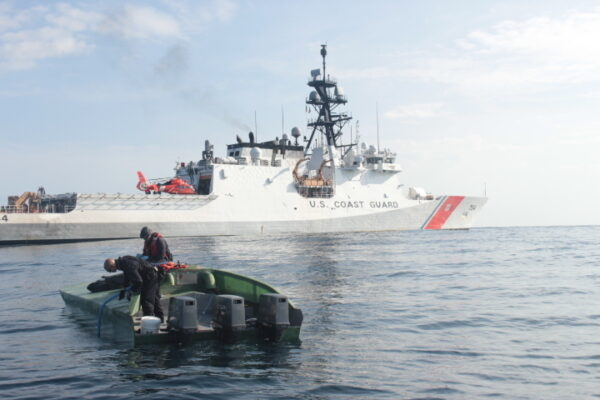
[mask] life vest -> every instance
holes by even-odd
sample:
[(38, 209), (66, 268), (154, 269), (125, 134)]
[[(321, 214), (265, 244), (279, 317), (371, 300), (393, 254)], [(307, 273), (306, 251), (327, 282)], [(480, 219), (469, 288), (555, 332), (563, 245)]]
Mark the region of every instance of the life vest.
[[(151, 234), (149, 239), (145, 242), (144, 247), (143, 254), (148, 256), (152, 259), (160, 258), (163, 255), (159, 253), (158, 246), (158, 239), (164, 237), (160, 233), (156, 232)], [(166, 247), (165, 251), (165, 255), (167, 260), (172, 261), (172, 255), (168, 247), (168, 244), (165, 243)]]
[(168, 271), (176, 269), (183, 269), (188, 268), (188, 265), (179, 263), (179, 262), (176, 263), (172, 261), (158, 265), (162, 268), (167, 271)]

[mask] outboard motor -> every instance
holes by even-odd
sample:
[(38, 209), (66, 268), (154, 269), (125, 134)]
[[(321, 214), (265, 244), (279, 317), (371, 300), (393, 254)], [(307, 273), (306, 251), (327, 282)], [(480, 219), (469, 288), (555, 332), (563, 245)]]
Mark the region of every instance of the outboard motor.
[(281, 337), (286, 328), (290, 326), (289, 317), (289, 306), (287, 297), (281, 294), (271, 293), (261, 294), (259, 301), (258, 320), (258, 332), (260, 337), (266, 341), (278, 341)]
[(241, 297), (233, 295), (218, 295), (216, 298), (215, 310), (213, 318), (213, 327), (219, 339), (227, 343), (237, 341), (239, 338), (240, 331), (246, 327), (245, 316), (244, 299)]
[(198, 323), (197, 302), (194, 297), (184, 296), (180, 296), (176, 297), (172, 297), (169, 303), (168, 326), (169, 331), (179, 333), (185, 335), (196, 332)]

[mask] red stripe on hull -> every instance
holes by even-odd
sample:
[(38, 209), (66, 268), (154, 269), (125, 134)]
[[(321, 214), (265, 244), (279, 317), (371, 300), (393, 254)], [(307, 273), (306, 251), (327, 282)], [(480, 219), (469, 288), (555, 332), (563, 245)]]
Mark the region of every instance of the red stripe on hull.
[(450, 216), (462, 201), (466, 197), (462, 196), (449, 196), (431, 219), (427, 225), (424, 229), (429, 229), (434, 230), (441, 229)]

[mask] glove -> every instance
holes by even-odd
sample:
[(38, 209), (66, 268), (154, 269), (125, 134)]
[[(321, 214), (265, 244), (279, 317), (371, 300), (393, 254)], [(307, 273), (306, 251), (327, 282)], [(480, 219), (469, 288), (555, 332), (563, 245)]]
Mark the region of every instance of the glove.
[(119, 293), (118, 300), (122, 300), (125, 296), (125, 292), (126, 292), (125, 290), (121, 290)]

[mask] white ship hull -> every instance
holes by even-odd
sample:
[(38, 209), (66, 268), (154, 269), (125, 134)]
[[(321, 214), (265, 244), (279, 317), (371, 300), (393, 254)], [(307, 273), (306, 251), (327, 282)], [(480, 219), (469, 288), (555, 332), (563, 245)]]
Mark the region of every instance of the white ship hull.
[(238, 136), (236, 144), (228, 145), (225, 158), (213, 157), (212, 145), (207, 141), (200, 161), (178, 164), (174, 179), (148, 181), (140, 171), (137, 188), (147, 193), (158, 192), (163, 194), (125, 195), (68, 195), (46, 196), (43, 189), (36, 193), (26, 192), (7, 207), (20, 207), (28, 201), (26, 211), (63, 211), (58, 213), (18, 213), (24, 209), (8, 209), (0, 217), (0, 243), (20, 243), (135, 238), (144, 225), (169, 237), (192, 236), (289, 233), (310, 233), (434, 229), (466, 229), (471, 227), (475, 216), (486, 202), (485, 197), (434, 196), (419, 188), (406, 188), (400, 180), (401, 167), (395, 163), (396, 154), (387, 149), (382, 150), (358, 141), (358, 124), (355, 141), (343, 141), (343, 127), (352, 119), (343, 109), (348, 100), (335, 80), (326, 73), (326, 45), (322, 45), (320, 53), (323, 59), (322, 69), (312, 70), (308, 85), (312, 89), (305, 103), (317, 116), (306, 124), (311, 131), (305, 145), (297, 143), (302, 135), (297, 127), (290, 130), (295, 144), (284, 133), (280, 139), (257, 143), (252, 132), (248, 134), (249, 141), (245, 142)]
[(307, 198), (299, 195), (294, 185), (290, 164), (282, 167), (222, 164), (214, 166), (213, 192), (209, 195), (127, 194), (110, 195), (106, 194), (78, 195), (75, 209), (66, 213), (7, 213), (0, 216), (0, 243), (28, 243), (133, 238), (137, 237), (142, 226), (148, 226), (168, 237), (289, 233), (310, 233), (434, 229), (468, 229), (487, 199), (483, 197), (441, 196), (431, 200), (409, 199), (404, 188), (398, 181), (398, 175), (372, 170), (337, 170), (335, 195), (330, 198)]

